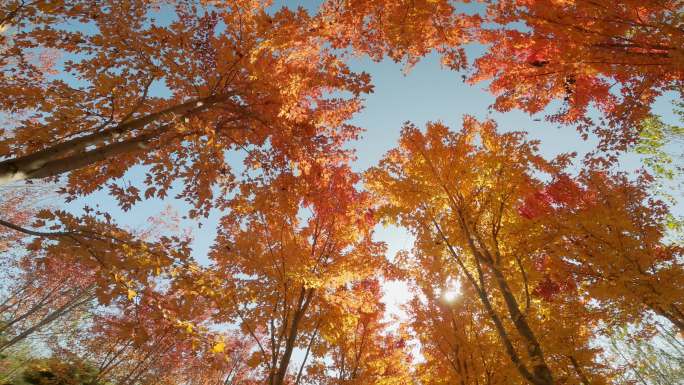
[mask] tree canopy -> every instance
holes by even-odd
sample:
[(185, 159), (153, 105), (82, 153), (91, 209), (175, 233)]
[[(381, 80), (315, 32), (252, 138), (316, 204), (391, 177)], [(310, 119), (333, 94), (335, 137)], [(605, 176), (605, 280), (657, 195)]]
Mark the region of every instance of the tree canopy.
[[(684, 3), (680, 0), (633, 1), (577, 0), (322, 0), (312, 9), (274, 4), (268, 0), (6, 0), (0, 10), (0, 384), (87, 385), (230, 385), (661, 384), (664, 376), (684, 376), (684, 246), (678, 217), (681, 128), (655, 106), (669, 96), (679, 112), (684, 84)], [(480, 106), (489, 118), (463, 115), (461, 127), (450, 127), (437, 116), (423, 126), (405, 122), (397, 142), (372, 168), (357, 170), (355, 146), (365, 128), (352, 124), (374, 87), (370, 74), (357, 70), (357, 58), (403, 63), (405, 74), (431, 54), (470, 85), (484, 87), (494, 102)], [(531, 134), (496, 122), (490, 113), (518, 110), (566, 130), (576, 130), (593, 147), (583, 159), (576, 154), (580, 139), (548, 157)], [(414, 243), (394, 256), (375, 233), (389, 223), (413, 235)], [(387, 281), (401, 281), (411, 292), (402, 318), (389, 313), (385, 298)], [(132, 219), (146, 204), (168, 202), (169, 208), (136, 228)], [(189, 230), (206, 231), (212, 240), (198, 249)], [(639, 153), (639, 169), (624, 167), (621, 158)]]

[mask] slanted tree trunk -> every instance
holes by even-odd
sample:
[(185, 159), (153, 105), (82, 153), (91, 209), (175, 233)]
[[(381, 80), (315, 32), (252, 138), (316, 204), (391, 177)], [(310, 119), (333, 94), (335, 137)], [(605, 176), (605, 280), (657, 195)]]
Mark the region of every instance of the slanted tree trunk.
[(57, 309), (47, 315), (14, 337), (0, 344), (0, 352), (5, 350), (22, 341), (34, 333), (40, 330), (47, 325), (73, 311), (81, 306), (91, 302), (95, 297), (95, 295), (91, 293), (93, 287), (92, 285)]
[[(50, 177), (85, 167), (114, 157), (119, 155), (148, 149), (147, 145), (160, 135), (174, 127), (178, 120), (192, 116), (211, 108), (230, 98), (231, 94), (220, 94), (188, 101), (136, 119), (124, 121), (113, 127), (65, 141), (27, 155), (16, 157), (0, 162), (0, 185), (20, 180)], [(120, 136), (134, 130), (144, 129), (148, 125), (157, 122), (166, 122), (156, 128), (145, 131), (136, 136), (120, 141), (115, 140)]]
[[(526, 321), (515, 298), (511, 292), (503, 275), (488, 255), (483, 255), (462, 216), (459, 221), (461, 226), (469, 241), (470, 248), (476, 263), (478, 277), (476, 278), (466, 267), (463, 261), (437, 222), (433, 218), (433, 223), (440, 237), (445, 243), (450, 254), (454, 258), (469, 282), (476, 291), (499, 336), (510, 359), (522, 377), (529, 383), (533, 385), (554, 385), (552, 373), (546, 364), (542, 349), (536, 337)], [(531, 371), (520, 357), (502, 321), (501, 317), (494, 308), (491, 302), (485, 286), (482, 264), (488, 267), (493, 273), (498, 287), (506, 303), (509, 316), (517, 332), (526, 342), (528, 355), (533, 362)]]

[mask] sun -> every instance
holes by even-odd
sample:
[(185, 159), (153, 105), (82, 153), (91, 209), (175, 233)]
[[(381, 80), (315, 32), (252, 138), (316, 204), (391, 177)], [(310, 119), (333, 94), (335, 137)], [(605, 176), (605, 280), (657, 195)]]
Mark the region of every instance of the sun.
[(461, 294), (461, 284), (460, 280), (453, 278), (449, 278), (446, 283), (445, 288), (441, 292), (441, 296), (444, 300), (448, 302), (452, 302), (456, 300)]

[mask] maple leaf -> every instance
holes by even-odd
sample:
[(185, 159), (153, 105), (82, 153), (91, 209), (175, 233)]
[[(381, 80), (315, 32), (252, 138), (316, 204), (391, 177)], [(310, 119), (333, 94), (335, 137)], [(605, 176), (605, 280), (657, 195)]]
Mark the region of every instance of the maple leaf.
[(224, 352), (226, 346), (224, 342), (219, 342), (212, 347), (212, 352), (215, 353), (220, 353)]

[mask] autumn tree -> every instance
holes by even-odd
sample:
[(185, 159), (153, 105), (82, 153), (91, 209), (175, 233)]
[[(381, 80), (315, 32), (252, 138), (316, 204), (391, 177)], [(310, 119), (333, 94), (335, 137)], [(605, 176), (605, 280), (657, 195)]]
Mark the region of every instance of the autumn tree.
[(57, 356), (78, 358), (92, 363), (94, 368), (94, 380), (99, 381), (134, 385), (153, 384), (182, 384), (205, 385), (221, 383), (237, 385), (248, 379), (249, 372), (245, 357), (253, 347), (245, 338), (234, 334), (213, 332), (204, 327), (212, 308), (203, 303), (195, 301), (192, 313), (182, 306), (184, 293), (148, 289), (132, 301), (124, 298), (109, 306), (107, 311), (95, 314), (92, 321), (80, 326), (71, 337), (50, 340), (50, 346)]
[(583, 172), (574, 180), (561, 174), (541, 189), (525, 197), (523, 203), (519, 208), (521, 215), (529, 220), (529, 231), (544, 232), (540, 237), (538, 267), (547, 277), (547, 294), (554, 295), (562, 288), (563, 282), (570, 282), (581, 287), (594, 300), (600, 303), (607, 315), (604, 320), (608, 324), (635, 320), (645, 307), (666, 318), (680, 330), (684, 330), (684, 306), (681, 295), (684, 285), (683, 251), (681, 245), (668, 241), (665, 225), (669, 217), (668, 206), (660, 200), (653, 198), (649, 192), (652, 179), (646, 174), (632, 181), (625, 173)]
[[(646, 169), (655, 179), (653, 186), (654, 191), (665, 201), (670, 204), (675, 205), (681, 195), (682, 179), (684, 170), (680, 163), (684, 154), (680, 150), (684, 135), (684, 102), (679, 102), (673, 110), (679, 121), (674, 124), (668, 123), (660, 116), (652, 114), (641, 122), (639, 140), (631, 151), (642, 156), (642, 161)], [(667, 225), (671, 230), (682, 231), (682, 220), (672, 215), (669, 219)]]
[[(153, 325), (173, 325), (172, 329), (197, 318), (197, 314), (189, 311), (187, 306), (178, 308), (176, 292), (165, 289), (165, 285), (177, 269), (193, 268), (189, 261), (189, 240), (176, 236), (160, 236), (153, 240), (148, 232), (138, 235), (115, 224), (107, 214), (86, 208), (86, 214), (76, 216), (60, 211), (43, 211), (38, 216), (41, 220), (33, 223), (33, 229), (8, 224), (13, 230), (33, 238), (19, 264), (16, 279), (8, 288), (7, 296), (3, 300), (3, 320), (2, 331), (5, 337), (0, 345), (0, 350), (7, 349), (29, 338), (46, 343), (55, 338), (58, 343), (68, 335), (79, 336), (82, 330), (87, 335), (92, 335), (92, 330), (83, 327), (97, 318), (112, 327), (121, 322), (113, 313), (128, 319), (128, 329), (118, 330), (134, 340), (139, 352), (147, 341), (146, 336), (153, 332), (146, 332), (152, 321), (143, 322), (150, 312), (156, 317)], [(149, 371), (146, 366), (140, 366), (133, 378), (138, 378)], [(162, 342), (176, 346), (177, 341), (167, 338)], [(95, 346), (100, 347), (103, 339), (99, 339)], [(98, 315), (99, 311), (110, 316)], [(46, 230), (35, 227), (50, 227)], [(140, 365), (146, 362), (138, 360)]]
[[(600, 135), (602, 149), (614, 148), (623, 149), (637, 140), (639, 123), (650, 113), (652, 104), (657, 97), (669, 92), (681, 94), (684, 78), (684, 32), (681, 27), (683, 3), (677, 0), (642, 2), (630, 0), (616, 2), (601, 0), (558, 1), (554, 0), (532, 1), (505, 0), (487, 2), (488, 20), (496, 23), (494, 28), (479, 30), (480, 41), (490, 45), (486, 53), (474, 62), (475, 72), (470, 81), (492, 80), (488, 87), (497, 97), (494, 107), (502, 112), (517, 108), (533, 114), (541, 111), (555, 100), (563, 103), (561, 110), (550, 118), (554, 122), (578, 124), (585, 133), (592, 129)], [(596, 108), (605, 119), (597, 121), (591, 119), (591, 108)]]
[(473, 34), (482, 21), (481, 15), (464, 12), (459, 2), (443, 0), (426, 0), (410, 1), (406, 0), (356, 1), (329, 0), (323, 2), (313, 23), (313, 28), (328, 39), (333, 46), (341, 49), (350, 48), (353, 55), (365, 54), (378, 62), (386, 56), (397, 62), (404, 62), (409, 68), (434, 50), (442, 56), (442, 63), (453, 69), (462, 69), (466, 67), (467, 60), (463, 46), (475, 40)]
[[(585, 136), (593, 130), (601, 139), (600, 149), (624, 150), (638, 140), (640, 122), (650, 114), (652, 105), (656, 98), (670, 92), (681, 95), (684, 72), (682, 18), (682, 2), (678, 0), (653, 1), (647, 4), (632, 0), (618, 2), (585, 0), (559, 1), (487, 0), (478, 5), (467, 1), (414, 1), (394, 0), (353, 2), (330, 0), (322, 3), (314, 28), (327, 37), (335, 47), (350, 47), (353, 54), (366, 54), (376, 61), (388, 57), (396, 61), (405, 61), (409, 67), (431, 52), (437, 52), (446, 66), (458, 70), (469, 69), (468, 81), (472, 84), (487, 81), (487, 88), (497, 97), (492, 107), (499, 111), (518, 109), (534, 114), (561, 103), (562, 107), (549, 116), (552, 122), (577, 125)], [(483, 54), (466, 59), (464, 48), (471, 43), (479, 43), (485, 47)]]
[[(91, 278), (89, 271), (80, 269), (81, 265), (72, 265), (63, 261), (42, 259), (45, 253), (24, 249), (31, 240), (31, 235), (0, 225), (0, 266), (2, 266), (2, 285), (0, 285), (0, 352), (22, 344), (29, 337), (38, 332), (48, 333), (64, 327), (65, 323), (81, 316), (81, 312), (92, 304), (93, 294), (90, 286)], [(36, 214), (53, 196), (41, 184), (33, 186), (3, 189), (0, 204), (4, 218), (9, 220), (13, 225), (28, 226)], [(63, 274), (71, 274), (72, 280), (67, 282), (63, 278)]]
[(610, 336), (608, 353), (606, 359), (616, 361), (618, 365), (624, 368), (618, 380), (622, 383), (631, 383), (649, 385), (664, 385), (684, 381), (684, 366), (682, 362), (684, 357), (684, 344), (676, 331), (654, 322), (643, 326), (653, 330), (648, 332), (649, 338), (633, 338), (643, 333), (642, 327), (626, 327), (618, 329)]
[[(75, 359), (93, 364), (93, 381), (113, 381), (122, 384), (164, 383), (168, 384), (189, 383), (203, 385), (220, 383), (247, 384), (249, 372), (242, 356), (252, 348), (238, 336), (210, 331), (206, 325), (213, 307), (196, 300), (189, 302), (187, 290), (171, 281), (182, 270), (194, 271), (198, 266), (190, 260), (188, 241), (177, 236), (152, 236), (151, 230), (136, 234), (116, 226), (107, 214), (86, 209), (87, 214), (77, 217), (61, 212), (44, 212), (39, 215), (45, 223), (37, 222), (34, 226), (49, 225), (49, 232), (15, 226), (15, 230), (36, 238), (28, 245), (31, 252), (23, 259), (22, 274), (18, 275), (16, 294), (5, 301), (7, 321), (3, 326), (3, 332), (27, 324), (1, 343), (1, 350), (29, 337), (36, 337), (49, 348), (55, 358)], [(36, 333), (42, 328), (54, 328), (55, 321), (68, 322), (58, 333)], [(67, 317), (76, 307), (85, 307), (88, 318)]]
[[(5, 351), (40, 332), (49, 335), (48, 329), (55, 329), (55, 324), (59, 324), (58, 331), (69, 327), (94, 305), (94, 292), (93, 275), (80, 264), (54, 260), (37, 259), (34, 255), (30, 254), (21, 260), (21, 272), (15, 276), (16, 280), (7, 289), (7, 293), (3, 298), (0, 308), (2, 315), (0, 326), (0, 352)], [(64, 280), (64, 274), (69, 274), (70, 280)]]
[(304, 383), (321, 385), (392, 384), (408, 384), (412, 382), (411, 364), (412, 358), (408, 351), (410, 336), (403, 330), (393, 330), (385, 317), (385, 306), (381, 300), (382, 295), (381, 284), (378, 279), (368, 279), (354, 283), (349, 287), (338, 288), (333, 301), (329, 302), (320, 330), (321, 338), (312, 344), (312, 349), (318, 358), (307, 369)]
[[(441, 124), (429, 124), (425, 134), (410, 125), (404, 128), (399, 147), (389, 152), (378, 167), (370, 170), (366, 179), (369, 187), (385, 199), (384, 215), (411, 229), (417, 238), (415, 254), (422, 258), (450, 258), (454, 273), (477, 294), (486, 321), (496, 333), (508, 357), (522, 378), (532, 384), (550, 384), (561, 380), (585, 383), (606, 382), (605, 372), (595, 363), (596, 351), (589, 344), (599, 323), (615, 314), (638, 316), (648, 309), (659, 310), (624, 294), (637, 286), (644, 295), (653, 284), (665, 294), (654, 305), (663, 306), (663, 302), (677, 310), (682, 276), (677, 249), (662, 244), (662, 227), (657, 226), (664, 207), (648, 200), (643, 186), (619, 177), (611, 182), (601, 172), (586, 172), (593, 178), (605, 177), (590, 190), (573, 186), (563, 172), (571, 157), (564, 154), (549, 162), (538, 155), (536, 142), (525, 140), (522, 133), (498, 134), (492, 121), (481, 123), (466, 117), (462, 131), (451, 132)], [(549, 267), (567, 263), (581, 271), (584, 261), (614, 266), (610, 275), (581, 279), (566, 272), (574, 269)], [(539, 206), (566, 212), (564, 217), (549, 215), (549, 222), (537, 222), (535, 209), (527, 202), (545, 202)], [(593, 205), (591, 228), (582, 210), (569, 208), (584, 204)], [(605, 242), (624, 242), (622, 251), (613, 251)], [(552, 224), (561, 222), (567, 229), (554, 233)], [(575, 234), (566, 232), (568, 227), (575, 229), (581, 242), (573, 245)], [(553, 182), (544, 182), (539, 176), (550, 175)], [(660, 254), (649, 252), (649, 248), (663, 250)], [(568, 247), (559, 253), (556, 244)], [(601, 302), (595, 308), (590, 298)]]
[(339, 297), (336, 293), (352, 283), (377, 274), (383, 247), (370, 239), (374, 222), (367, 193), (360, 192), (353, 186), (359, 178), (344, 166), (313, 166), (308, 168), (279, 170), (256, 177), (253, 182), (242, 184), (241, 192), (232, 202), (233, 211), (222, 219), (218, 239), (211, 252), (213, 264), (210, 269), (196, 273), (187, 279), (195, 285), (193, 292), (214, 300), (215, 322), (239, 325), (241, 331), (252, 339), (257, 346), (248, 363), (262, 371), (265, 383), (279, 385), (294, 381), (297, 375), (292, 372), (291, 360), (295, 350), (305, 350), (320, 331), (338, 327), (340, 320), (325, 318), (325, 305)]
[[(302, 11), (265, 12), (269, 2), (245, 1), (229, 4), (177, 1), (92, 4), (88, 2), (40, 2), (3, 4), (3, 56), (0, 65), (6, 85), (2, 114), (12, 116), (3, 132), (0, 147), (5, 158), (0, 165), (3, 182), (22, 179), (51, 178), (68, 174), (65, 191), (70, 199), (106, 186), (125, 210), (142, 198), (165, 198), (174, 184), (183, 186), (177, 197), (191, 204), (190, 216), (206, 215), (217, 201), (221, 209), (233, 208), (235, 217), (258, 219), (264, 210), (249, 214), (250, 196), (241, 203), (228, 197), (236, 182), (227, 159), (232, 151), (246, 151), (245, 167), (258, 173), (277, 167), (297, 167), (312, 180), (327, 174), (334, 182), (318, 187), (316, 202), (297, 194), (301, 202), (273, 207), (267, 226), (289, 225), (292, 237), (281, 254), (298, 247), (301, 253), (286, 264), (293, 272), (308, 271), (305, 262), (308, 236), (319, 231), (327, 243), (314, 244), (310, 258), (333, 270), (320, 275), (316, 267), (305, 277), (294, 277), (270, 320), (289, 333), (274, 353), (269, 376), (274, 383), (284, 383), (293, 349), (299, 345), (313, 311), (306, 311), (317, 289), (372, 273), (374, 264), (356, 263), (360, 272), (349, 273), (349, 259), (360, 260), (362, 251), (377, 257), (381, 249), (370, 240), (370, 222), (357, 226), (358, 209), (366, 222), (364, 193), (345, 194), (355, 178), (343, 169), (328, 170), (323, 158), (335, 160), (348, 156), (340, 146), (359, 130), (343, 123), (359, 107), (358, 94), (370, 91), (366, 74), (353, 74), (307, 26), (308, 16)], [(154, 293), (158, 284), (168, 279), (174, 291), (191, 298), (197, 280), (185, 286), (177, 277), (203, 270), (189, 261), (189, 242), (174, 235), (155, 242), (142, 241), (114, 224), (108, 213), (87, 211), (82, 217), (63, 212), (43, 212), (32, 226), (3, 221), (6, 227), (35, 238), (30, 248), (94, 272), (94, 290), (100, 304), (107, 306), (151, 301), (156, 307), (169, 292)], [(175, 319), (190, 335), (200, 328), (191, 308), (193, 304), (182, 297), (173, 305)], [(155, 353), (146, 350), (143, 337), (135, 341), (142, 366), (119, 380), (126, 382), (143, 379)], [(299, 205), (312, 206), (323, 227), (301, 230), (296, 215)], [(244, 231), (226, 217), (226, 240), (238, 235), (242, 241), (262, 244), (270, 241)], [(133, 187), (116, 181), (135, 165), (143, 166), (144, 180)], [(217, 317), (220, 321), (233, 320), (238, 305), (225, 308)], [(231, 274), (223, 277), (220, 284), (235, 285), (242, 282)], [(46, 66), (43, 54), (62, 62), (57, 66)], [(287, 200), (292, 191), (271, 190)], [(256, 314), (242, 324), (262, 323)], [(220, 341), (212, 341), (210, 350), (222, 350)], [(167, 321), (169, 313), (156, 309), (156, 315)], [(249, 299), (241, 287), (240, 302)], [(217, 262), (225, 257), (215, 250)], [(207, 280), (213, 275), (205, 272), (200, 276)], [(358, 244), (352, 253), (344, 248)], [(258, 199), (265, 204), (266, 191)], [(168, 342), (154, 340), (163, 348)], [(117, 308), (126, 315), (129, 308)], [(228, 259), (223, 267), (232, 268)]]
[[(433, 385), (444, 384), (491, 384), (489, 385), (525, 383), (517, 374), (517, 370), (501, 348), (495, 328), (480, 320), (488, 318), (480, 306), (477, 293), (471, 285), (461, 285), (455, 275), (458, 268), (452, 260), (441, 253), (434, 253), (415, 253), (412, 257), (406, 253), (401, 256), (399, 263), (407, 276), (406, 279), (413, 284), (417, 294), (406, 307), (409, 317), (408, 324), (419, 344), (420, 352), (423, 361), (415, 364), (416, 375), (421, 383)], [(431, 250), (438, 247), (433, 244), (417, 246)]]
[[(358, 107), (358, 94), (370, 91), (367, 75), (352, 73), (306, 26), (309, 17), (302, 11), (281, 10), (272, 15), (265, 12), (266, 2), (248, 0), (228, 3), (175, 1), (92, 2), (6, 2), (1, 9), (4, 48), (0, 61), (3, 85), (2, 115), (23, 116), (2, 129), (0, 177), (4, 184), (12, 180), (55, 177), (68, 172), (67, 194), (74, 197), (107, 186), (125, 209), (143, 197), (165, 197), (176, 180), (184, 186), (177, 196), (193, 205), (192, 215), (206, 214), (211, 206), (214, 191), (231, 191), (234, 179), (227, 156), (230, 151), (245, 149), (250, 164), (266, 160), (256, 154), (263, 147), (272, 160), (296, 160), (303, 153), (337, 154), (339, 142), (355, 134), (356, 129), (343, 123)], [(134, 165), (144, 165), (145, 179), (136, 186), (121, 186), (116, 180)], [(53, 75), (46, 75), (35, 55), (56, 54), (61, 60)], [(329, 96), (347, 92), (350, 97)]]
[[(684, 331), (684, 250), (668, 239), (669, 207), (652, 194), (653, 178), (645, 172), (630, 175), (591, 165), (570, 175), (568, 153), (547, 161), (539, 155), (537, 144), (518, 132), (498, 133), (494, 123), (466, 117), (460, 132), (432, 122), (424, 132), (409, 124), (404, 127), (399, 145), (366, 174), (366, 193), (348, 164), (353, 155), (347, 144), (361, 131), (346, 121), (361, 108), (361, 95), (372, 90), (367, 74), (352, 72), (344, 61), (354, 54), (405, 62), (408, 68), (435, 49), (451, 69), (466, 70), (465, 44), (484, 43), (486, 52), (474, 62), (471, 82), (487, 81), (499, 112), (517, 108), (533, 114), (563, 102), (552, 122), (577, 124), (586, 136), (592, 130), (602, 139), (598, 150), (624, 150), (641, 138), (636, 151), (654, 155), (657, 167), (667, 127), (650, 113), (655, 98), (671, 92), (681, 94), (684, 64), (681, 0), (607, 2), (603, 0), (487, 0), (478, 5), (444, 0), (324, 1), (316, 14), (287, 9), (273, 10), (268, 0), (14, 1), (0, 4), (0, 184), (40, 179), (60, 183), (67, 201), (107, 188), (124, 211), (142, 200), (172, 196), (189, 204), (189, 219), (216, 213), (222, 218), (208, 257), (195, 255), (189, 238), (178, 233), (137, 232), (120, 225), (108, 212), (88, 207), (78, 214), (63, 210), (23, 210), (21, 193), (0, 201), (0, 253), (15, 246), (17, 265), (2, 303), (1, 352), (87, 307), (91, 319), (79, 321), (72, 337), (52, 335), (46, 345), (56, 356), (46, 373), (73, 382), (83, 372), (89, 383), (225, 385), (498, 384), (605, 384), (622, 374), (601, 364), (595, 341), (599, 334), (658, 316)], [(404, 225), (417, 236), (412, 254), (403, 254), (401, 266), (388, 267), (372, 231), (379, 217)], [(409, 320), (394, 330), (385, 319), (380, 282), (390, 272), (408, 280), (417, 293), (408, 310)], [(413, 332), (425, 361), (413, 365), (408, 338)], [(459, 298), (446, 298), (442, 292), (455, 280), (463, 284)]]

